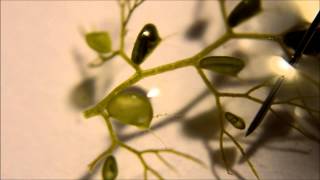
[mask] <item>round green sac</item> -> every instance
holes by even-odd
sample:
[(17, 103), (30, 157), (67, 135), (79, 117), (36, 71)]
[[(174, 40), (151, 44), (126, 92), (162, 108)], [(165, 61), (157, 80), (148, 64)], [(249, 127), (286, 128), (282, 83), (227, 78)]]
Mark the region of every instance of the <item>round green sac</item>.
[(85, 35), (86, 41), (89, 47), (96, 51), (96, 52), (101, 53), (107, 53), (111, 51), (111, 40), (109, 35), (108, 32), (98, 31), (100, 32), (94, 32), (88, 33)]
[(245, 129), (245, 124), (244, 120), (240, 117), (232, 113), (228, 112), (227, 112), (223, 115), (225, 115), (225, 117), (235, 128), (240, 129)]
[(146, 24), (140, 32), (135, 42), (131, 57), (132, 60), (135, 64), (140, 65), (145, 59), (157, 46), (160, 43), (161, 39), (159, 36), (157, 29), (153, 24)]
[(243, 60), (237, 58), (225, 56), (208, 56), (210, 57), (206, 57), (200, 60), (199, 65), (201, 68), (210, 70), (211, 71), (226, 75), (235, 76), (244, 68), (245, 64)]
[(143, 129), (149, 128), (151, 121), (153, 117), (153, 111), (152, 106), (148, 98), (140, 93), (128, 91), (123, 91), (112, 98), (109, 102), (107, 106), (107, 110), (110, 116), (121, 122), (125, 124), (133, 125)]
[(116, 160), (114, 156), (111, 155), (107, 157), (103, 165), (102, 172), (102, 174), (103, 180), (115, 180), (118, 174), (118, 171), (117, 164)]
[(255, 15), (259, 12), (261, 11), (261, 4), (260, 0), (242, 0), (232, 11), (229, 16), (227, 20), (228, 24), (230, 27), (234, 27), (247, 20)]

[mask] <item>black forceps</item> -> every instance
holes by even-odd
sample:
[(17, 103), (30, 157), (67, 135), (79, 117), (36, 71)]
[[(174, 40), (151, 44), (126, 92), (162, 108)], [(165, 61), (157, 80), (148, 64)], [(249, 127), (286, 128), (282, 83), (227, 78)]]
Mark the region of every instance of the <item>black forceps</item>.
[[(272, 103), (275, 96), (276, 95), (285, 79), (285, 76), (282, 76), (278, 78), (276, 82), (273, 86), (269, 94), (262, 105), (252, 122), (249, 127), (246, 133), (246, 136), (250, 135), (258, 126), (262, 121)], [(299, 60), (306, 47), (307, 47), (313, 36), (317, 30), (317, 29), (320, 24), (320, 12), (319, 10), (315, 18), (311, 24), (303, 37), (294, 53), (289, 62), (290, 65), (294, 66)]]

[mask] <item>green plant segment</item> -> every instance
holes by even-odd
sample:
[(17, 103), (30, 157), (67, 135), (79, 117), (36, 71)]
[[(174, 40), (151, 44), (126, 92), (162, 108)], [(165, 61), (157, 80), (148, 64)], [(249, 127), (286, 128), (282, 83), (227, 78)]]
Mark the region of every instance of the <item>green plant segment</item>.
[(230, 27), (234, 27), (238, 25), (248, 19), (255, 15), (261, 11), (261, 1), (259, 0), (242, 0), (234, 9), (231, 13), (228, 18), (228, 24)]
[(240, 129), (245, 129), (245, 121), (240, 117), (232, 113), (228, 112), (226, 112), (225, 115), (225, 117), (235, 128)]
[(153, 110), (151, 104), (148, 99), (148, 98), (144, 96), (137, 93), (131, 92), (121, 92), (111, 99), (107, 107), (108, 112), (110, 116), (118, 120), (123, 123), (133, 125), (142, 128), (148, 128), (150, 125), (151, 121), (153, 117)]
[(115, 157), (111, 155), (112, 156), (108, 156), (105, 161), (102, 169), (102, 173), (103, 179), (108, 180), (112, 180), (116, 179), (118, 172), (117, 163)]
[(156, 28), (153, 24), (149, 24), (145, 25), (139, 34), (136, 41), (133, 49), (131, 58), (134, 63), (138, 65), (142, 63), (145, 59), (156, 47), (159, 43), (160, 43), (161, 39)]
[(211, 70), (211, 71), (226, 75), (236, 76), (244, 67), (245, 66), (244, 62), (240, 59), (232, 57), (220, 56), (209, 56), (211, 57), (207, 57), (200, 60), (199, 65), (200, 68)]
[(86, 35), (86, 41), (89, 46), (94, 50), (99, 53), (107, 53), (111, 51), (111, 41), (108, 33), (106, 32), (92, 32), (87, 34)]
[[(218, 39), (193, 56), (183, 59), (177, 60), (171, 63), (148, 69), (141, 69), (139, 65), (145, 61), (150, 53), (155, 50), (161, 39), (155, 25), (151, 24), (145, 25), (137, 37), (132, 54), (130, 59), (124, 49), (127, 25), (134, 12), (145, 0), (119, 0), (121, 22), (120, 33), (120, 45), (116, 50), (112, 50), (111, 45), (111, 41), (107, 32), (94, 32), (86, 34), (86, 40), (89, 46), (98, 53), (99, 62), (90, 65), (96, 67), (116, 56), (120, 56), (125, 62), (135, 70), (134, 74), (114, 88), (109, 94), (94, 106), (84, 112), (85, 117), (102, 116), (105, 121), (110, 134), (111, 144), (108, 149), (99, 155), (89, 166), (90, 171), (96, 168), (97, 163), (104, 161), (103, 174), (104, 179), (114, 179), (118, 172), (115, 159), (112, 155), (116, 148), (122, 148), (136, 155), (144, 169), (143, 175), (146, 180), (149, 172), (158, 178), (163, 179), (160, 173), (148, 164), (145, 160), (144, 154), (154, 154), (161, 161), (170, 168), (175, 169), (161, 155), (167, 153), (176, 155), (199, 164), (205, 166), (203, 162), (193, 156), (181, 152), (173, 149), (156, 149), (138, 150), (126, 144), (119, 139), (110, 121), (111, 117), (125, 124), (137, 126), (143, 129), (149, 128), (153, 117), (153, 110), (148, 98), (141, 94), (133, 92), (126, 91), (126, 89), (143, 79), (152, 76), (187, 67), (193, 67), (197, 72), (206, 86), (213, 96), (219, 116), (220, 125), (219, 146), (224, 164), (227, 171), (231, 173), (231, 168), (228, 163), (224, 150), (224, 137), (226, 135), (231, 140), (241, 153), (245, 159), (254, 175), (259, 179), (259, 176), (253, 164), (246, 156), (245, 152), (240, 144), (231, 133), (226, 130), (224, 124), (226, 119), (236, 128), (240, 130), (245, 128), (245, 123), (242, 118), (230, 112), (225, 112), (221, 102), (221, 98), (244, 98), (260, 104), (263, 103), (261, 99), (251, 96), (253, 92), (261, 88), (269, 85), (273, 78), (270, 78), (263, 82), (251, 88), (247, 92), (241, 93), (220, 92), (215, 85), (209, 80), (204, 71), (207, 70), (224, 75), (235, 76), (246, 67), (244, 61), (238, 58), (225, 56), (213, 56), (207, 57), (207, 55), (231, 39), (251, 39), (275, 42), (281, 47), (289, 58), (291, 54), (282, 40), (282, 34), (272, 34), (238, 33), (234, 32), (232, 28), (252, 17), (262, 10), (261, 5), (263, 3), (258, 0), (242, 0), (229, 16), (226, 13), (225, 4), (224, 0), (219, 1), (224, 24), (226, 29), (225, 33)], [(320, 111), (295, 102), (303, 98), (301, 95), (287, 100), (278, 101), (274, 102), (270, 108), (271, 112), (277, 114), (272, 106), (279, 105), (298, 106), (313, 116)], [(298, 122), (289, 125), (310, 139), (320, 142), (319, 138), (308, 133), (299, 126)], [(320, 84), (303, 73), (301, 76), (318, 88)]]

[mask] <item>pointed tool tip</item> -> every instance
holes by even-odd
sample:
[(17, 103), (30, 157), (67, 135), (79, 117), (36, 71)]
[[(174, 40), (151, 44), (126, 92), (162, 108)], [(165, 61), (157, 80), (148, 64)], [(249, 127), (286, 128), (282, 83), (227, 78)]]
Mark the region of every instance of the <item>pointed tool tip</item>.
[(251, 134), (247, 131), (245, 135), (246, 138), (247, 136)]
[(252, 127), (250, 126), (247, 131), (245, 135), (245, 137), (249, 136), (253, 131)]

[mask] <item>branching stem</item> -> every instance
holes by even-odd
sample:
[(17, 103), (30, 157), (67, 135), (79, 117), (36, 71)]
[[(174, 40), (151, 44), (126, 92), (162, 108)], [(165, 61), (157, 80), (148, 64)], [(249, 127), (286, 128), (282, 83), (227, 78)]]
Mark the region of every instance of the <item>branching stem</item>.
[[(259, 176), (251, 161), (246, 156), (245, 152), (238, 141), (228, 132), (224, 129), (224, 110), (220, 99), (225, 97), (236, 98), (243, 98), (248, 99), (262, 105), (263, 101), (250, 95), (253, 92), (267, 85), (272, 78), (269, 78), (265, 81), (251, 88), (246, 93), (230, 93), (220, 92), (216, 86), (208, 79), (205, 73), (198, 65), (200, 60), (207, 56), (214, 50), (231, 39), (242, 39), (265, 40), (272, 41), (278, 44), (282, 49), (288, 58), (292, 55), (286, 47), (280, 35), (249, 33), (236, 33), (228, 26), (227, 15), (225, 5), (225, 0), (219, 0), (219, 6), (221, 11), (224, 24), (226, 31), (222, 36), (194, 55), (190, 57), (173, 61), (174, 62), (147, 69), (142, 69), (132, 61), (125, 51), (125, 39), (127, 31), (127, 26), (134, 12), (145, 0), (119, 0), (120, 12), (120, 45), (118, 50), (105, 57), (100, 57), (101, 61), (97, 64), (90, 64), (95, 67), (100, 65), (116, 56), (120, 56), (126, 63), (132, 67), (135, 71), (129, 78), (121, 83), (113, 89), (110, 93), (94, 106), (84, 112), (85, 117), (89, 118), (90, 117), (100, 115), (104, 118), (111, 138), (111, 145), (93, 161), (89, 165), (90, 172), (94, 169), (98, 163), (109, 155), (112, 154), (117, 147), (123, 148), (136, 155), (144, 168), (143, 173), (144, 180), (148, 178), (148, 171), (161, 180), (163, 179), (159, 172), (149, 166), (143, 156), (145, 154), (153, 153), (166, 165), (171, 169), (175, 170), (173, 166), (168, 163), (161, 155), (163, 153), (170, 153), (192, 161), (206, 167), (202, 161), (190, 155), (171, 149), (150, 149), (140, 151), (130, 146), (119, 140), (110, 121), (106, 108), (111, 98), (118, 94), (118, 93), (145, 78), (157, 75), (182, 68), (189, 67), (194, 67), (204, 83), (214, 97), (219, 116), (220, 128), (219, 145), (222, 156), (227, 172), (232, 172), (231, 168), (229, 167), (223, 145), (224, 139), (224, 133), (228, 136), (246, 159), (249, 167), (258, 180)], [(305, 103), (303, 105), (297, 104), (291, 101), (303, 98), (301, 97), (295, 97), (288, 100), (275, 102), (274, 101), (273, 105), (285, 104), (295, 106), (302, 108), (312, 115), (312, 112), (320, 113), (320, 110), (314, 109), (307, 107)], [(319, 138), (309, 135), (296, 124), (290, 124), (291, 127), (297, 130), (304, 135), (314, 140), (319, 140)], [(314, 85), (319, 88), (319, 83), (303, 73), (301, 73), (303, 77)], [(276, 113), (270, 106), (270, 111), (276, 115)]]

